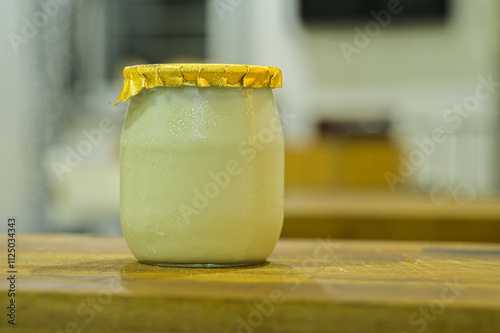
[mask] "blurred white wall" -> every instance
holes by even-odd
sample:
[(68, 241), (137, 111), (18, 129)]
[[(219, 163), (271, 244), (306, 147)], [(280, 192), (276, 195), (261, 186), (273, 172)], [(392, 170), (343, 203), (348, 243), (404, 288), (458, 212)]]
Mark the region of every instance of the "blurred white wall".
[[(25, 76), (26, 60), (29, 56), (29, 49), (21, 49), (25, 44), (21, 44), (17, 53), (9, 40), (9, 33), (15, 33), (20, 34), (21, 19), (23, 15), (21, 3), (17, 1), (2, 1), (0, 13), (0, 94), (2, 105), (0, 112), (0, 156), (0, 217), (4, 223), (8, 216), (18, 216), (18, 231), (34, 231), (42, 229), (43, 213), (43, 184), (40, 177), (41, 171), (41, 166), (37, 164), (35, 153), (38, 147), (36, 131), (32, 125), (36, 110), (31, 109), (28, 101), (31, 94), (31, 86), (29, 80), (29, 76)], [(2, 228), (7, 224), (2, 223)]]
[[(298, 0), (254, 1), (228, 1), (230, 9), (217, 7), (215, 1), (208, 1), (208, 53), (211, 61), (237, 63), (243, 62), (276, 66), (283, 70), (284, 89), (275, 91), (279, 105), (298, 116), (286, 132), (289, 145), (306, 142), (314, 136), (314, 125), (321, 118), (360, 120), (377, 115), (388, 116), (394, 123), (394, 133), (408, 152), (416, 149), (415, 140), (428, 137), (436, 127), (447, 127), (442, 114), (475, 92), (479, 76), (486, 78), (492, 74), (496, 81), (500, 80), (498, 41), (500, 37), (499, 17), (500, 2), (488, 0), (451, 0), (450, 20), (444, 24), (420, 22), (412, 25), (389, 25), (370, 37), (370, 42), (349, 57), (345, 56), (340, 46), (344, 43), (355, 45), (356, 27), (363, 30), (368, 22), (303, 25), (297, 15)], [(461, 127), (450, 132), (450, 140), (437, 146), (435, 151), (405, 183), (418, 186), (420, 171), (430, 166), (439, 169), (445, 181), (455, 184), (471, 183), (475, 190), (484, 194), (499, 187), (497, 166), (499, 161), (498, 124), (499, 95), (496, 90), (489, 98), (482, 102), (473, 115), (463, 121)]]

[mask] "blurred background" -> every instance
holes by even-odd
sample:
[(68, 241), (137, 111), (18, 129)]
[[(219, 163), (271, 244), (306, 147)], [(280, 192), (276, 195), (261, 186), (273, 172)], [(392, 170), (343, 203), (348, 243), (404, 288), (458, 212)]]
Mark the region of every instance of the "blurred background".
[(126, 109), (126, 102), (112, 108), (108, 103), (116, 99), (122, 87), (122, 67), (142, 63), (204, 62), (257, 64), (279, 67), (283, 72), (283, 88), (274, 90), (286, 137), (286, 204), (283, 237), (310, 237), (479, 241), (500, 242), (500, 122), (500, 0), (351, 0), (0, 0), (0, 92), (2, 107), (0, 114), (0, 217), (17, 216), (20, 232), (77, 232), (120, 234), (118, 141)]

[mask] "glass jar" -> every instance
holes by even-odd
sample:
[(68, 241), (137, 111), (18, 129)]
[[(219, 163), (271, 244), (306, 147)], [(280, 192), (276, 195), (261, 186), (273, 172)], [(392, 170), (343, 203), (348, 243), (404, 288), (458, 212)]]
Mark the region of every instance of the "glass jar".
[(124, 88), (117, 102), (131, 99), (120, 141), (120, 213), (122, 229), (129, 248), (140, 262), (157, 265), (207, 267), (257, 264), (266, 260), (278, 241), (283, 219), (284, 175), (284, 144), (282, 131), (271, 88), (281, 87), (281, 71), (273, 67), (238, 65), (178, 64), (126, 66)]

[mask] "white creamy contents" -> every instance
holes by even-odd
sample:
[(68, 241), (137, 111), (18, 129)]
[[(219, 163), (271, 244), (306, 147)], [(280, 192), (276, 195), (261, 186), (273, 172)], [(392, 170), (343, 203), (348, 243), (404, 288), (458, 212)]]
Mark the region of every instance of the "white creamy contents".
[(121, 221), (124, 234), (131, 251), (140, 260), (145, 262), (169, 264), (230, 264), (262, 262), (270, 255), (278, 239), (283, 219), (284, 160), (283, 137), (271, 88), (234, 88), (158, 87), (148, 90), (144, 89), (131, 100), (120, 143), (121, 173)]

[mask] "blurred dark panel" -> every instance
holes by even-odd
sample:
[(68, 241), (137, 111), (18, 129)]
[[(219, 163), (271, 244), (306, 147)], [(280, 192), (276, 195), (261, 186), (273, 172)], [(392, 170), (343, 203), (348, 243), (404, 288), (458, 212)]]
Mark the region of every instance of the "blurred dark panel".
[(149, 36), (145, 38), (141, 36), (136, 36), (130, 37), (130, 42), (133, 47), (130, 51), (130, 53), (140, 55), (148, 61), (148, 63), (155, 63), (164, 62), (167, 58), (178, 57), (198, 57), (202, 58), (204, 55), (204, 50), (200, 49), (200, 45), (204, 45), (205, 41), (205, 35), (183, 34), (171, 34), (166, 36)]
[[(301, 0), (301, 7), (302, 19), (306, 22), (314, 22), (318, 21), (327, 22), (351, 20), (364, 20), (372, 18), (371, 11), (378, 12), (382, 10), (387, 10), (388, 4), (392, 0), (352, 0), (348, 1), (334, 0)], [(448, 15), (449, 9), (448, 0), (400, 0), (400, 4), (397, 8), (402, 8), (401, 12), (397, 15), (393, 15), (391, 23), (399, 23), (411, 20), (416, 20), (420, 19), (427, 20), (431, 19), (444, 21)]]
[(108, 0), (109, 8), (109, 52), (108, 67), (111, 75), (116, 63), (125, 57), (130, 56), (143, 59), (148, 63), (155, 63), (164, 62), (170, 58), (188, 57), (193, 58), (205, 58), (205, 0), (124, 0), (118, 1)]

